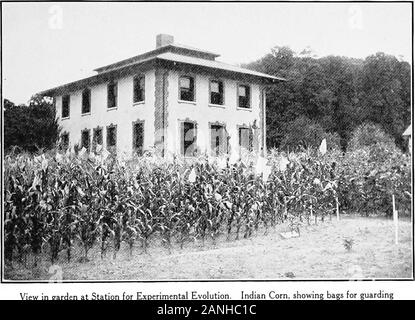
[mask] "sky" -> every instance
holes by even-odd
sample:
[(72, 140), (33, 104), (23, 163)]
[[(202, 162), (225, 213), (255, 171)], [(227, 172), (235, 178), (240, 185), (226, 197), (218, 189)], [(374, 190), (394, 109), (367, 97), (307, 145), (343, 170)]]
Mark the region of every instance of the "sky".
[(410, 63), (412, 59), (412, 36), (411, 32), (412, 10), (411, 3), (217, 3), (41, 3), (3, 3), (2, 18), (2, 63), (3, 97), (17, 104), (26, 103), (34, 93), (95, 74), (92, 69), (154, 49), (156, 34), (163, 33), (174, 35), (176, 42), (221, 54), (218, 60), (234, 64), (253, 62), (266, 54), (275, 46), (288, 46), (298, 52), (309, 46), (318, 56), (337, 55), (362, 58), (380, 51), (397, 56)]

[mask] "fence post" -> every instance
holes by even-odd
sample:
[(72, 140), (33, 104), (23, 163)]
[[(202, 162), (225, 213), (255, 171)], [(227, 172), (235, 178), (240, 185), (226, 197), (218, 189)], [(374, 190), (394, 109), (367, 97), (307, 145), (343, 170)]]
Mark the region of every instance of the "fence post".
[(392, 196), (393, 212), (394, 229), (395, 235), (395, 244), (398, 244), (398, 211), (396, 210), (395, 201), (395, 195), (393, 194)]
[(284, 217), (285, 215), (284, 220), (284, 221), (288, 218), (288, 214), (287, 201), (286, 197), (284, 195), (284, 208), (285, 206), (284, 211)]
[(339, 206), (339, 204), (338, 197), (336, 197), (336, 209), (337, 221), (341, 220), (340, 219)]
[(313, 208), (312, 203), (310, 208), (311, 212), (310, 210), (311, 219), (313, 219)]

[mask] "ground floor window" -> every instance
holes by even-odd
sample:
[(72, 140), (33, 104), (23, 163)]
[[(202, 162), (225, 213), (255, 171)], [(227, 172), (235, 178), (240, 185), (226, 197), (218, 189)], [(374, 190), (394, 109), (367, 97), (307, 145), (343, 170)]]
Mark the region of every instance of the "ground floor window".
[(253, 134), (251, 129), (247, 127), (239, 127), (239, 141), (240, 151), (243, 151), (241, 150), (252, 152), (253, 150)]
[(144, 140), (144, 121), (135, 121), (137, 122), (133, 122), (133, 149), (136, 154), (140, 156), (143, 154)]
[(81, 133), (81, 148), (85, 148), (88, 152), (90, 149), (90, 130), (88, 129), (83, 129)]
[(59, 146), (61, 151), (66, 151), (69, 147), (69, 133), (66, 132), (61, 134), (60, 144)]
[(102, 127), (98, 127), (93, 129), (93, 148), (95, 149), (97, 145), (102, 145), (103, 143), (103, 131)]
[(196, 132), (196, 123), (194, 122), (186, 122), (186, 121), (181, 123), (181, 154), (185, 156), (194, 156), (197, 151), (196, 146), (196, 141), (197, 137)]
[(116, 151), (117, 139), (117, 126), (115, 125), (109, 125), (111, 126), (107, 126), (107, 128), (106, 133), (107, 131), (106, 142), (107, 148), (110, 152), (114, 152)]
[(210, 126), (211, 154), (214, 156), (219, 156), (224, 154), (227, 153), (228, 145), (226, 130), (225, 126), (220, 124), (211, 124)]

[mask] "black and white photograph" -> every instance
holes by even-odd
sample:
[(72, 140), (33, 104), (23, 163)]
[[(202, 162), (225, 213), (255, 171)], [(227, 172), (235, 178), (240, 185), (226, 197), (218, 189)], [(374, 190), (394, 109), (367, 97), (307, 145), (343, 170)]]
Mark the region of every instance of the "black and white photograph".
[[(169, 283), (173, 287), (183, 281), (212, 283), (269, 281), (273, 282), (394, 280), (413, 281), (413, 140), (413, 2), (90, 2), (3, 2), (1, 43), (2, 103), (2, 283), (91, 282)], [(263, 298), (261, 291), (246, 290), (239, 298)], [(230, 299), (225, 292), (207, 298)]]

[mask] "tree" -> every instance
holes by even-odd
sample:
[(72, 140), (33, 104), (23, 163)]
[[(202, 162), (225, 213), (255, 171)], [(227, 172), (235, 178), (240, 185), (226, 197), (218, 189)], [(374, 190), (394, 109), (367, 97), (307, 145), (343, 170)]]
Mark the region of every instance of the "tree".
[(302, 148), (317, 147), (319, 146), (323, 138), (325, 133), (322, 127), (315, 121), (308, 118), (304, 116), (301, 116), (287, 124), (285, 129), (286, 133), (281, 143), (281, 149), (297, 150)]
[(366, 58), (362, 70), (360, 80), (360, 91), (361, 111), (364, 116), (364, 120), (380, 124), (385, 131), (394, 138), (397, 144), (404, 149), (405, 145), (402, 135), (403, 132), (410, 123), (410, 66), (408, 62), (399, 61), (396, 57), (382, 53), (377, 53)]
[(42, 149), (45, 150), (54, 148), (59, 135), (60, 129), (56, 117), (54, 105), (52, 100), (48, 98), (37, 96), (33, 96), (29, 102), (28, 106), (24, 105), (17, 105), (4, 98), (4, 147), (7, 152), (14, 147), (18, 147), (22, 150), (30, 152), (35, 152)]
[(397, 145), (404, 151), (407, 147), (401, 134), (410, 123), (411, 89), (411, 71), (409, 63), (400, 60), (393, 56), (380, 53), (370, 56), (365, 59), (358, 59), (336, 56), (330, 56), (318, 58), (313, 54), (311, 49), (307, 48), (299, 54), (287, 47), (274, 47), (272, 51), (261, 59), (245, 66), (268, 74), (285, 77), (287, 81), (270, 86), (267, 91), (267, 144), (268, 148), (294, 144), (287, 135), (296, 135), (288, 124), (298, 124), (294, 121), (301, 116), (313, 121), (313, 128), (317, 123), (325, 133), (339, 137), (341, 148), (345, 151), (354, 129), (365, 122), (377, 124), (388, 134), (393, 137)]

